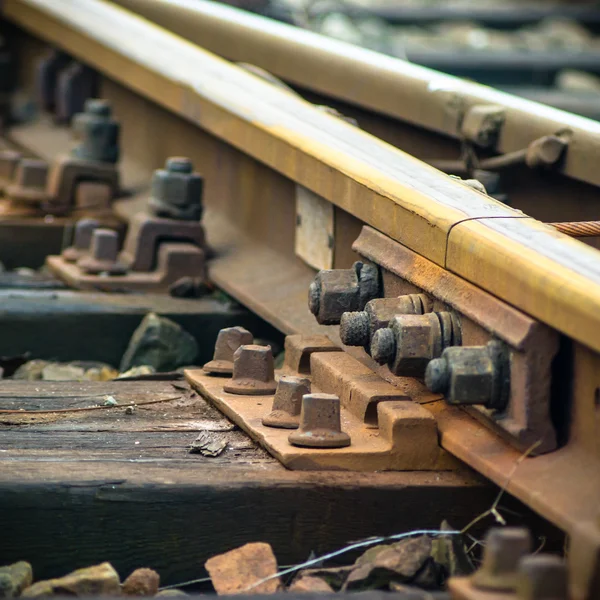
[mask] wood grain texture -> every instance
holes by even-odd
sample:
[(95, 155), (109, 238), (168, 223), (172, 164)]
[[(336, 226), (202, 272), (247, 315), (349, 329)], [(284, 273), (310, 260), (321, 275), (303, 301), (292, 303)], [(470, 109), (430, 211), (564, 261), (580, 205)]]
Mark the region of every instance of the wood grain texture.
[(118, 365), (134, 331), (148, 312), (154, 312), (175, 321), (196, 338), (199, 348), (198, 362), (202, 364), (211, 358), (218, 332), (221, 328), (239, 325), (246, 327), (258, 337), (279, 341), (282, 335), (255, 315), (238, 306), (230, 306), (210, 298), (192, 299), (171, 298), (167, 295), (106, 294), (59, 290), (26, 290), (0, 289), (0, 326), (3, 333), (0, 339), (0, 354), (6, 356), (30, 352), (33, 358), (64, 361), (79, 360), (93, 360)]
[[(294, 473), (285, 469), (202, 399), (167, 382), (54, 383), (4, 381), (0, 395), (0, 408), (80, 407), (101, 403), (106, 395), (112, 395), (122, 407), (85, 413), (45, 415), (0, 415), (0, 565), (23, 559), (32, 561), (36, 578), (56, 577), (71, 569), (109, 560), (124, 577), (136, 567), (148, 566), (159, 570), (164, 585), (203, 576), (203, 563), (210, 556), (254, 540), (271, 542), (281, 565), (306, 559), (312, 549), (319, 554), (368, 535), (393, 533), (420, 527), (437, 527), (443, 517), (461, 527), (490, 504), (496, 491), (466, 469), (457, 472), (361, 473)], [(188, 448), (200, 431), (226, 437), (229, 446), (215, 459), (188, 453)], [(143, 401), (180, 395), (182, 399), (135, 409), (134, 415), (124, 415), (124, 406), (133, 400)]]

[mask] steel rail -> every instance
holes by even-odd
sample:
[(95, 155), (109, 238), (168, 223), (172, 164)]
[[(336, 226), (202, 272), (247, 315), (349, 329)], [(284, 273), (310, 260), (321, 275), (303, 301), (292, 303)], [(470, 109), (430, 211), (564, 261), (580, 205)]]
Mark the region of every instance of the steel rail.
[[(102, 92), (114, 99), (128, 136), (142, 138), (142, 143), (129, 148), (129, 160), (146, 143), (156, 143), (156, 154), (145, 155), (147, 167), (182, 145), (207, 163), (206, 226), (208, 238), (217, 251), (211, 267), (213, 280), (243, 303), (255, 308), (257, 286), (272, 303), (260, 314), (279, 327), (287, 323), (301, 333), (313, 332), (317, 325), (306, 309), (306, 287), (315, 272), (293, 255), (292, 244), (275, 244), (277, 236), (294, 237), (293, 182), (300, 183), (346, 211), (350, 232), (339, 230), (336, 244), (349, 246), (357, 234), (355, 226), (367, 223), (396, 240), (454, 273), (468, 272), (470, 279), (486, 289), (505, 289), (515, 304), (532, 306), (531, 314), (544, 314), (548, 322), (597, 351), (599, 288), (597, 252), (460, 184), (407, 155), (290, 94), (132, 14), (102, 0), (89, 0), (84, 4), (66, 0), (59, 6), (51, 0), (6, 0), (4, 14), (24, 28), (106, 73)], [(595, 362), (598, 355), (577, 343), (573, 381), (577, 398), (573, 414), (577, 436), (564, 449), (524, 461), (507, 482), (520, 454), (460, 410), (438, 402), (428, 406), (438, 422), (441, 446), (487, 476), (573, 536), (572, 555), (599, 547), (596, 528), (578, 533), (580, 525), (592, 523), (596, 517), (597, 482), (593, 432), (587, 426), (597, 385)], [(249, 222), (268, 221), (245, 247), (240, 241)], [(594, 566), (574, 559), (573, 565), (583, 564), (577, 580), (583, 588)], [(297, 319), (299, 299), (309, 320)], [(566, 472), (562, 485), (555, 485), (557, 472)], [(215, 178), (237, 180), (215, 186)], [(265, 206), (277, 215), (258, 214)], [(255, 211), (245, 220), (236, 216)], [(247, 188), (258, 188), (258, 193), (247, 193)], [(283, 278), (292, 289), (279, 285)], [(263, 254), (255, 252), (265, 242)]]
[(553, 229), (441, 175), (436, 170), (344, 122), (315, 109), (312, 105), (242, 70), (130, 12), (101, 0), (90, 0), (83, 5), (75, 0), (65, 0), (58, 5), (50, 0), (6, 0), (2, 11), (9, 19), (98, 68), (102, 72), (162, 106), (183, 117), (314, 192), (420, 254), (547, 323), (593, 349), (600, 351), (600, 264), (598, 252), (560, 234)]
[(504, 107), (506, 117), (497, 145), (498, 152), (507, 153), (522, 149), (539, 137), (567, 130), (572, 131), (573, 139), (561, 172), (570, 177), (594, 184), (600, 184), (600, 173), (595, 166), (600, 152), (600, 123), (452, 76), (265, 18), (225, 5), (204, 0), (112, 0), (117, 4), (129, 9), (212, 52), (229, 59), (254, 64), (293, 84), (424, 128), (456, 137), (464, 112), (475, 105), (493, 105)]

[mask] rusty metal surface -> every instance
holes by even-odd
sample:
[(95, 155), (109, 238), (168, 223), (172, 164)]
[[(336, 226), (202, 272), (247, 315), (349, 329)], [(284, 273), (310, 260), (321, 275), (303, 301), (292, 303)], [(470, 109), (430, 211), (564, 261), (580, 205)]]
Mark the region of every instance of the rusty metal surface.
[(238, 347), (233, 356), (233, 370), (230, 380), (224, 383), (223, 390), (230, 394), (246, 396), (261, 396), (274, 394), (276, 390), (276, 385), (274, 371), (274, 362), (271, 347), (249, 344)]
[[(184, 243), (196, 246), (200, 249), (204, 247), (205, 243), (204, 227), (198, 222), (163, 218), (151, 216), (142, 212), (137, 214), (130, 222), (128, 232), (119, 259), (133, 272), (150, 272), (156, 264), (158, 252), (161, 244), (167, 242), (173, 242)], [(196, 272), (188, 273), (182, 272), (179, 276), (189, 274), (198, 275)]]
[[(510, 406), (515, 410), (517, 393), (522, 395), (522, 404), (504, 422), (485, 410), (473, 409), (469, 413), (484, 422), (495, 421), (497, 425), (520, 440), (521, 450), (539, 438), (538, 432), (533, 433), (528, 425), (535, 421), (541, 430), (545, 427), (543, 451), (552, 449), (554, 442), (548, 420), (548, 404), (551, 362), (557, 347), (557, 333), (498, 300), (491, 294), (448, 272), (444, 266), (462, 274), (478, 285), (511, 301), (597, 350), (597, 341), (593, 333), (596, 322), (593, 316), (597, 294), (592, 254), (579, 250), (579, 246), (567, 244), (528, 219), (501, 214), (498, 219), (485, 219), (478, 214), (474, 216), (452, 221), (441, 243), (411, 246), (431, 258), (430, 250), (436, 258), (428, 260), (410, 251), (403, 257), (389, 251), (389, 246), (383, 243), (378, 247), (387, 256), (368, 256), (375, 262), (384, 264), (386, 259), (389, 272), (384, 272), (384, 291), (387, 296), (424, 291), (438, 298), (433, 309), (441, 313), (451, 307), (467, 317), (460, 323), (466, 338), (473, 347), (484, 347), (492, 334), (512, 347), (513, 393)], [(243, 119), (236, 111), (234, 120), (213, 106), (221, 101), (216, 94), (199, 92), (202, 102), (173, 86), (167, 79), (164, 106), (201, 125), (226, 142), (234, 144), (287, 177), (290, 185), (299, 178), (312, 186), (353, 214), (357, 221), (375, 222), (383, 230), (392, 230), (396, 240), (413, 235), (413, 223), (405, 222), (404, 215), (387, 211), (385, 204), (377, 205), (381, 196), (387, 194), (398, 200), (385, 178), (370, 181), (366, 187), (377, 192), (374, 196), (355, 195), (345, 187), (359, 181), (363, 186), (365, 173), (359, 169), (352, 171), (356, 157), (348, 146), (353, 140), (344, 129), (331, 131), (344, 142), (330, 147), (312, 146), (312, 129), (304, 138), (286, 137), (286, 142), (294, 144), (294, 152), (305, 153), (325, 163), (330, 160), (330, 151), (351, 159), (342, 179), (337, 180), (339, 165), (335, 165), (330, 174), (312, 172), (309, 164), (283, 159), (283, 146), (271, 141), (281, 132), (264, 134), (261, 141), (265, 146), (248, 142), (249, 128), (232, 133)], [(253, 219), (248, 214), (251, 203), (229, 204), (236, 194), (230, 194), (213, 222), (225, 224), (221, 230), (216, 227), (215, 239), (225, 242), (217, 250), (215, 280), (223, 281), (223, 287), (287, 330), (323, 331), (299, 311), (297, 302), (306, 294), (306, 280), (312, 278), (312, 271), (289, 255), (274, 250), (276, 245), (258, 236), (246, 236), (247, 231), (241, 223)], [(577, 519), (584, 516), (591, 524), (590, 531), (597, 531), (597, 515), (593, 516), (589, 499), (574, 498), (565, 490), (551, 490), (546, 473), (536, 470), (539, 463), (572, 488), (584, 489), (593, 499), (598, 497), (597, 481), (580, 483), (580, 478), (597, 479), (597, 445), (594, 441), (597, 421), (589, 411), (599, 385), (592, 366), (597, 364), (598, 356), (578, 344), (575, 367), (579, 376), (588, 376), (584, 384), (577, 380), (573, 391), (575, 420), (566, 446), (549, 455), (526, 459), (518, 465), (530, 477), (537, 477), (534, 487), (526, 478), (515, 475), (508, 488), (571, 533), (576, 531)], [(460, 412), (434, 401), (430, 407), (438, 420), (442, 444), (501, 484), (519, 457), (499, 437), (478, 427), (474, 421)], [(529, 291), (522, 292), (518, 285), (507, 292), (495, 282), (492, 237), (497, 234), (501, 240), (511, 240), (505, 251), (507, 263), (521, 254), (529, 258), (525, 269), (514, 269), (520, 277), (533, 280), (537, 289), (529, 304), (520, 304)], [(315, 389), (339, 396), (344, 410), (353, 418), (359, 413), (364, 425), (368, 414), (373, 420), (373, 406), (377, 406), (374, 423), (379, 423), (381, 433), (385, 432), (390, 414), (385, 414), (394, 402), (373, 402), (369, 386), (356, 388), (352, 403), (343, 401), (346, 382), (341, 382), (341, 390)], [(409, 398), (419, 396), (414, 390), (421, 385), (413, 380), (407, 382), (377, 368), (374, 375), (372, 361), (366, 356), (359, 359), (370, 367), (364, 377), (383, 375)], [(418, 213), (436, 209), (433, 204), (424, 205), (400, 194), (402, 202)], [(588, 532), (577, 537), (576, 551), (586, 543), (594, 555), (593, 533)], [(317, 364), (341, 360), (334, 351), (330, 356), (314, 354), (312, 361)], [(285, 237), (293, 227), (293, 221), (285, 223), (272, 236)], [(540, 249), (524, 241), (530, 232), (539, 233)], [(489, 130), (490, 136), (498, 136), (498, 149), (503, 144), (504, 127)], [(142, 75), (134, 84), (152, 99)], [(578, 579), (578, 586), (592, 573), (595, 565), (591, 564)], [(268, 413), (265, 407), (253, 405), (256, 410), (253, 420)], [(441, 176), (431, 174), (431, 184), (447, 185)], [(142, 69), (143, 75), (149, 73), (163, 82), (164, 73)], [(567, 473), (567, 464), (582, 457), (573, 472)], [(574, 261), (555, 277), (552, 267), (563, 268), (569, 260)], [(219, 212), (222, 197), (216, 196), (212, 208)], [(487, 128), (477, 126), (473, 137), (481, 142), (480, 133)], [(504, 287), (510, 284), (511, 278), (503, 275), (498, 279)], [(473, 272), (469, 262), (474, 256), (478, 264)], [(387, 168), (377, 155), (378, 166), (383, 172)], [(429, 427), (429, 418), (419, 417), (423, 426)], [(549, 280), (553, 286), (549, 294), (544, 286)], [(284, 119), (279, 125), (284, 128), (291, 124)], [(234, 163), (228, 166), (233, 172), (240, 164)], [(246, 184), (253, 187), (256, 183), (246, 178)], [(583, 275), (592, 264), (591, 276)], [(329, 370), (326, 380), (336, 379)], [(562, 462), (555, 456), (566, 456), (570, 457)], [(414, 182), (425, 172), (414, 174)], [(433, 437), (429, 428), (423, 436)], [(250, 410), (247, 402), (240, 410)], [(269, 264), (269, 273), (265, 272), (264, 264)], [(278, 221), (284, 212), (271, 219)], [(409, 281), (399, 281), (399, 274)], [(552, 310), (544, 312), (549, 302)], [(228, 211), (241, 213), (234, 217)], [(294, 239), (289, 235), (290, 249)], [(238, 256), (245, 249), (247, 256)], [(400, 180), (408, 174), (397, 175)], [(264, 230), (270, 233), (266, 224)]]
[[(399, 470), (441, 470), (458, 468), (458, 463), (438, 448), (435, 421), (426, 410), (400, 394), (396, 396), (397, 401), (389, 401), (381, 404), (378, 413), (379, 427), (364, 427), (364, 422), (342, 406), (341, 411), (341, 429), (351, 437), (351, 445), (341, 448), (329, 449), (292, 446), (288, 440), (290, 430), (262, 425), (262, 419), (272, 411), (273, 396), (246, 396), (224, 392), (223, 387), (229, 380), (210, 376), (199, 370), (186, 370), (186, 379), (221, 411), (289, 468), (296, 470), (329, 470), (362, 471)], [(312, 381), (312, 392), (318, 392), (318, 382)]]
[(384, 292), (386, 296), (396, 296), (403, 293), (426, 292), (434, 301), (434, 310), (446, 310), (451, 307), (460, 316), (461, 342), (463, 346), (478, 346), (489, 341), (492, 337), (501, 339), (511, 347), (511, 370), (510, 401), (507, 414), (477, 408), (469, 409), (475, 416), (502, 428), (517, 440), (522, 450), (539, 441), (538, 453), (556, 448), (556, 437), (550, 419), (550, 390), (552, 361), (558, 349), (558, 336), (553, 331), (487, 293), (426, 260), (369, 227), (364, 227), (353, 248), (366, 258), (382, 266)]
[(120, 274), (105, 276), (102, 272), (94, 274), (88, 274), (80, 265), (69, 262), (60, 256), (47, 256), (46, 264), (51, 272), (70, 286), (77, 289), (115, 292), (142, 291), (166, 292), (171, 284), (180, 279), (182, 275), (193, 273), (204, 273), (205, 257), (203, 250), (191, 244), (183, 243), (164, 243), (159, 246), (157, 253), (156, 266), (151, 272), (136, 272), (119, 269)]
[[(248, 131), (248, 113), (241, 114), (238, 106), (222, 106), (224, 96), (213, 97), (218, 87), (204, 86), (201, 93), (183, 94), (186, 102), (179, 102), (182, 80), (173, 81), (173, 74), (167, 75), (157, 62), (153, 62), (154, 75), (164, 84), (164, 93), (155, 98), (156, 85), (151, 87), (143, 78), (137, 80), (136, 89), (230, 142), (234, 136), (238, 145), (243, 138), (243, 149), (286, 175), (293, 174), (303, 184), (337, 204), (351, 210), (355, 216), (367, 222), (377, 221), (382, 231), (393, 231), (392, 235), (436, 262), (444, 262), (439, 253), (445, 245), (431, 238), (438, 232), (430, 223), (424, 228), (421, 219), (427, 214), (429, 219), (434, 215), (431, 210), (414, 209), (414, 202), (409, 201), (413, 210), (402, 211), (401, 217), (396, 212), (401, 204), (384, 202), (381, 207), (377, 207), (379, 192), (388, 186), (383, 182), (381, 165), (386, 161), (379, 151), (368, 154), (379, 163), (377, 181), (367, 185), (368, 189), (377, 188), (375, 195), (344, 188), (349, 193), (337, 194), (338, 184), (354, 186), (359, 179), (363, 183), (366, 172), (335, 182), (339, 176), (338, 165), (331, 171), (331, 158), (341, 156), (337, 143), (334, 153), (313, 142), (327, 130), (328, 134), (334, 131), (350, 146), (367, 150), (364, 138), (353, 140), (361, 132), (311, 107), (286, 92), (270, 87), (269, 98), (276, 98), (280, 108), (294, 103), (294, 117), (302, 122), (302, 136), (308, 133), (307, 127), (310, 122), (311, 152), (320, 147), (318, 161), (305, 162), (307, 145), (301, 144), (302, 152), (295, 152), (293, 163), (283, 160), (284, 153), (276, 150), (282, 138), (289, 140), (299, 134), (298, 123), (285, 117), (275, 136), (269, 138), (274, 145), (265, 143), (265, 132), (258, 126), (260, 119), (256, 114), (251, 127)], [(592, 254), (584, 247), (574, 247), (564, 239), (549, 234), (550, 228), (546, 228), (537, 239), (535, 253), (543, 256), (544, 260), (530, 261), (527, 268), (537, 272), (528, 276), (529, 282), (549, 278), (553, 279), (552, 294), (543, 293), (541, 288), (505, 285), (503, 281), (491, 276), (489, 264), (498, 259), (497, 253), (487, 248), (482, 252), (477, 265), (470, 264), (472, 257), (468, 250), (469, 244), (483, 237), (489, 246), (498, 243), (495, 238), (504, 236), (512, 242), (505, 246), (508, 261), (524, 257), (523, 246), (528, 246), (529, 232), (535, 223), (506, 214), (511, 227), (504, 227), (495, 223), (504, 219), (484, 219), (472, 203), (477, 195), (463, 198), (457, 187), (453, 189), (451, 207), (455, 209), (460, 198), (461, 211), (470, 213), (466, 220), (454, 221), (451, 263), (446, 266), (481, 286), (488, 288), (498, 295), (552, 324), (564, 332), (592, 347), (596, 347), (597, 339), (590, 334), (590, 321), (594, 322), (599, 312), (595, 306), (596, 293), (590, 293), (597, 285)], [(81, 35), (69, 45), (76, 51), (94, 56), (94, 63), (113, 76), (122, 79), (122, 70), (115, 69), (107, 60), (107, 56), (114, 58), (113, 44), (101, 26), (87, 31), (85, 41)], [(248, 91), (248, 95), (229, 95), (227, 99), (251, 98), (250, 89), (260, 94), (258, 87), (270, 85), (248, 73), (243, 74), (250, 79), (241, 80), (241, 73), (230, 73), (232, 85), (240, 85)], [(42, 6), (45, 11), (52, 9), (41, 0), (12, 0), (7, 5), (7, 13), (13, 16), (26, 14), (24, 7)], [(43, 34), (59, 42), (65, 37), (56, 33), (69, 27), (54, 20), (52, 28), (45, 28)], [(119, 25), (125, 27), (136, 21), (134, 17), (120, 13)], [(123, 60), (133, 62), (128, 49), (121, 44), (118, 51)], [(558, 278), (568, 282), (570, 294), (559, 293)], [(71, 26), (75, 20), (82, 27), (81, 14), (69, 13), (68, 21)], [(185, 44), (184, 54), (199, 53), (206, 59), (206, 53)], [(427, 193), (438, 197), (443, 188), (441, 181)], [(413, 181), (422, 181), (413, 164), (410, 169)], [(177, 45), (175, 38), (169, 37), (163, 40), (170, 49)], [(150, 38), (162, 34), (146, 24)], [(474, 234), (473, 223), (480, 224), (483, 234)], [(451, 215), (450, 206), (445, 206), (443, 221)], [(232, 128), (217, 126), (232, 118)], [(100, 23), (101, 10), (95, 10), (96, 25)], [(145, 72), (147, 67), (136, 63), (137, 72)], [(327, 173), (320, 171), (327, 155)], [(567, 307), (573, 313), (568, 320), (564, 316)], [(396, 170), (400, 163), (398, 154), (393, 161)], [(271, 120), (274, 115), (272, 103), (268, 111)], [(188, 78), (192, 70), (186, 70), (181, 77)], [(239, 126), (249, 135), (237, 136), (241, 131)], [(94, 10), (101, 4), (94, 0)], [(219, 68), (227, 69), (224, 64), (219, 63)], [(493, 212), (501, 209), (494, 204)], [(344, 161), (344, 173), (349, 162)], [(487, 211), (492, 209), (488, 199)], [(331, 119), (327, 124), (320, 119)], [(28, 18), (27, 26), (33, 22)], [(397, 227), (402, 220), (403, 227)], [(269, 129), (272, 136), (272, 124)]]
[[(600, 151), (597, 140), (600, 125), (596, 122), (526, 100), (480, 85), (440, 73), (307, 31), (252, 15), (227, 6), (201, 1), (178, 0), (168, 3), (157, 0), (115, 0), (119, 4), (228, 59), (249, 62), (291, 82), (335, 98), (346, 100), (371, 110), (454, 136), (458, 134), (462, 115), (473, 106), (502, 106), (506, 114), (506, 122), (498, 141), (498, 150), (504, 153), (520, 150), (536, 138), (568, 129), (574, 132), (574, 145), (562, 172), (570, 176), (595, 183), (600, 183), (600, 177), (589, 158)], [(236, 44), (228, 42), (234, 36)]]

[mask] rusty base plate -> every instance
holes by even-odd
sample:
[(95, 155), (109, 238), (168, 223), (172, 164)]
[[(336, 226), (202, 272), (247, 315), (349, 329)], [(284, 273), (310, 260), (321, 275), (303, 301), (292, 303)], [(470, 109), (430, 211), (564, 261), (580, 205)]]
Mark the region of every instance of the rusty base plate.
[(156, 270), (149, 272), (140, 272), (130, 271), (125, 274), (111, 276), (86, 274), (76, 264), (65, 261), (61, 256), (48, 256), (46, 263), (51, 272), (64, 281), (70, 286), (77, 289), (113, 291), (146, 291), (160, 292), (167, 291), (170, 285), (185, 275), (200, 276), (204, 275), (205, 254), (203, 250), (191, 244), (171, 243), (164, 243), (159, 246)]
[(404, 470), (448, 470), (456, 468), (459, 463), (435, 444), (418, 444), (424, 428), (436, 435), (435, 419), (423, 419), (422, 408), (411, 400), (382, 402), (378, 406), (379, 427), (369, 426), (342, 406), (341, 413), (342, 429), (351, 436), (351, 445), (343, 448), (326, 449), (293, 447), (288, 441), (290, 430), (264, 426), (261, 419), (271, 411), (273, 396), (247, 396), (230, 394), (223, 391), (223, 386), (228, 382), (228, 378), (208, 376), (202, 369), (185, 370), (185, 376), (194, 388), (287, 467), (296, 470), (340, 470), (363, 471)]

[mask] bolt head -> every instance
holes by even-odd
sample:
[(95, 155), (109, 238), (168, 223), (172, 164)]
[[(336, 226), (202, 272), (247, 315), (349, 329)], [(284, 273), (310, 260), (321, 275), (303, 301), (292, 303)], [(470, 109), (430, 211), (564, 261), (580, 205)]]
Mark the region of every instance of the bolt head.
[(314, 313), (319, 324), (326, 325), (339, 324), (344, 312), (359, 310), (359, 288), (358, 275), (355, 269), (335, 269), (333, 270), (323, 270), (318, 273), (315, 279), (313, 288), (309, 290), (309, 307), (316, 308), (316, 302), (312, 299), (316, 299), (318, 289), (318, 309)]
[(524, 556), (520, 561), (518, 569), (519, 574), (517, 586), (517, 596), (519, 600), (563, 600), (568, 597), (568, 588), (567, 569), (564, 559), (556, 555), (542, 554)]
[(186, 157), (171, 157), (166, 160), (165, 169), (170, 172), (175, 173), (186, 173), (188, 174), (193, 172), (193, 167), (192, 163), (190, 159)]
[(15, 184), (16, 184), (24, 188), (32, 188), (41, 189), (45, 188), (48, 176), (48, 165), (46, 161), (42, 160), (25, 158), (21, 160), (16, 168), (15, 177)]
[(448, 382), (446, 399), (452, 404), (462, 405), (487, 404), (492, 396), (494, 389), (494, 365), (486, 346), (479, 347), (454, 347), (444, 350), (444, 356), (450, 373)]
[(274, 379), (274, 364), (272, 352), (270, 347), (251, 344), (241, 346), (234, 352), (233, 371), (233, 378), (223, 387), (224, 391), (234, 394), (247, 395), (267, 395), (274, 394), (276, 389), (276, 383)]
[(253, 344), (253, 335), (243, 327), (237, 326), (238, 327), (224, 328), (219, 331), (215, 345), (214, 355), (212, 360), (204, 365), (204, 370), (209, 374), (219, 375), (232, 374), (233, 370), (234, 353), (240, 346)]
[(87, 101), (84, 112), (75, 115), (72, 122), (72, 129), (74, 136), (82, 142), (71, 153), (80, 159), (98, 161), (110, 163), (117, 163), (119, 156), (119, 145), (120, 125), (116, 120), (112, 119), (110, 105), (104, 100), (93, 99)]
[(334, 447), (342, 447), (350, 445), (351, 441), (349, 435), (341, 431), (340, 404), (339, 397), (331, 394), (307, 394), (302, 397), (302, 404), (299, 429), (288, 437), (290, 444), (298, 446), (323, 448)]
[(306, 378), (294, 376), (280, 376), (278, 383), (277, 388), (273, 402), (271, 412), (262, 419), (263, 425), (271, 427), (290, 429), (295, 429), (299, 427), (302, 402), (303, 396), (310, 393), (310, 381)]
[(391, 320), (390, 327), (396, 337), (396, 351), (391, 370), (398, 375), (411, 375), (422, 376), (429, 361), (442, 353), (442, 333), (439, 317), (434, 313), (428, 313), (423, 315), (397, 315)]
[(179, 209), (185, 209), (195, 207), (201, 207), (203, 191), (203, 179), (199, 174), (191, 172), (191, 162), (188, 171), (183, 161), (188, 159), (169, 159), (166, 169), (157, 169), (152, 176), (151, 187), (151, 199), (157, 205), (161, 204)]
[(101, 117), (108, 117), (111, 115), (112, 111), (110, 103), (104, 99), (86, 99), (84, 106), (84, 111), (89, 114)]
[(531, 552), (532, 542), (529, 531), (525, 528), (513, 527), (497, 527), (490, 530), (486, 537), (484, 554), (482, 566), (473, 576), (473, 583), (477, 588), (501, 591), (513, 591), (517, 588), (518, 574), (518, 567), (520, 559)]

